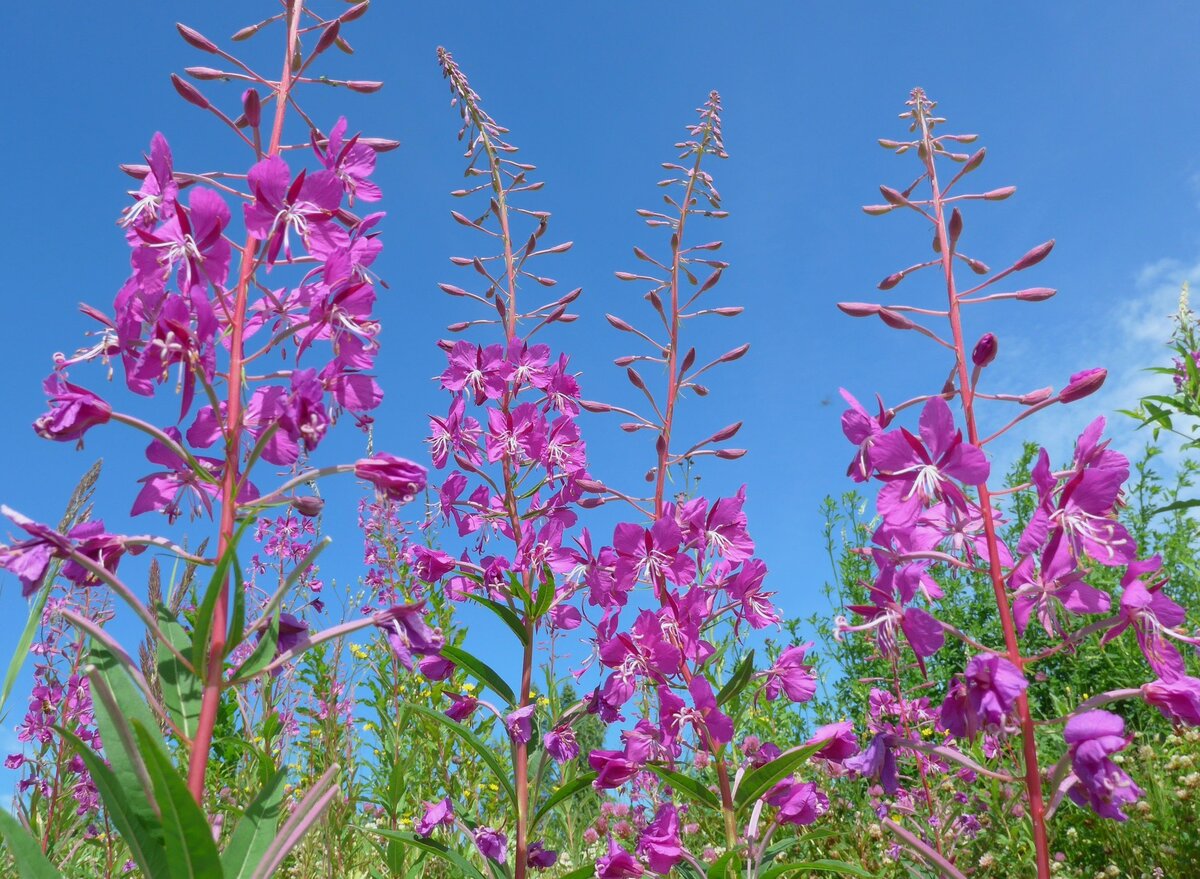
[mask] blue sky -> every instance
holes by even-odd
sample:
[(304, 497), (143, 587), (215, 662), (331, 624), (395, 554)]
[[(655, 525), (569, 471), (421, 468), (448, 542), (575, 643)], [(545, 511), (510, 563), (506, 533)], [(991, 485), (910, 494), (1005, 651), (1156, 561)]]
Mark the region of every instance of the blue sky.
[[(435, 288), (438, 281), (462, 281), (447, 259), (478, 244), (448, 217), (463, 169), (456, 120), (434, 58), (437, 45), (450, 47), (495, 116), (549, 184), (526, 203), (553, 212), (550, 238), (576, 242), (552, 267), (564, 290), (582, 285), (581, 321), (546, 338), (572, 355), (587, 397), (630, 404), (632, 389), (610, 361), (629, 347), (603, 320), (604, 311), (641, 318), (640, 291), (613, 279), (613, 270), (635, 267), (630, 248), (663, 246), (633, 212), (656, 201), (660, 165), (711, 88), (722, 93), (728, 160), (712, 169), (732, 217), (698, 235), (724, 238), (729, 269), (716, 299), (748, 308), (745, 316), (698, 331), (694, 343), (715, 354), (748, 340), (752, 353), (713, 377), (711, 397), (688, 405), (684, 428), (700, 435), (742, 418), (746, 459), (703, 466), (703, 488), (711, 496), (748, 484), (751, 526), (783, 607), (796, 616), (825, 611), (818, 589), (827, 576), (818, 509), (822, 497), (851, 487), (842, 474), (850, 453), (838, 428), (837, 387), (896, 401), (940, 386), (949, 364), (920, 338), (840, 315), (837, 299), (868, 299), (877, 280), (927, 254), (928, 232), (910, 217), (868, 218), (858, 206), (878, 200), (878, 184), (904, 185), (917, 174), (912, 157), (894, 158), (874, 141), (904, 133), (896, 117), (913, 85), (926, 87), (956, 130), (978, 132), (989, 152), (977, 184), (1019, 186), (1009, 202), (968, 211), (962, 248), (998, 267), (1051, 236), (1059, 245), (1027, 281), (1061, 290), (1050, 304), (983, 309), (966, 332), (995, 331), (1002, 341), (992, 388), (1017, 392), (1064, 381), (1071, 372), (1098, 364), (1111, 368), (1109, 388), (1075, 410), (1046, 416), (1031, 425), (1060, 450), (1093, 411), (1130, 405), (1148, 385), (1140, 369), (1158, 360), (1180, 279), (1200, 276), (1200, 115), (1193, 112), (1200, 79), (1200, 6), (1190, 3), (829, 4), (633, 3), (407, 4), (378, 0), (366, 19), (346, 32), (358, 54), (336, 59), (330, 73), (388, 82), (375, 97), (311, 90), (305, 106), (327, 125), (344, 113), (354, 130), (401, 139), (403, 147), (380, 160), (387, 248), (378, 266), (391, 285), (377, 306), (385, 328), (379, 374), (387, 396), (379, 417), (377, 445), (412, 457), (422, 456), (428, 415), (446, 405), (430, 379), (443, 365), (433, 343), (447, 323), (474, 316)], [(38, 519), (55, 520), (72, 485), (98, 455), (107, 461), (98, 510), (113, 530), (149, 530), (125, 517), (143, 470), (141, 442), (116, 429), (94, 432), (82, 453), (37, 439), (27, 425), (44, 409), (40, 386), (54, 351), (74, 351), (87, 324), (73, 309), (82, 300), (107, 308), (127, 271), (126, 248), (114, 224), (130, 182), (115, 165), (139, 159), (155, 129), (173, 142), (178, 168), (205, 170), (244, 160), (210, 118), (176, 98), (168, 73), (212, 61), (179, 41), (172, 26), (179, 19), (226, 45), (253, 5), (270, 14), (274, 4), (165, 2), (10, 6), (0, 17), (9, 41), (0, 63), (9, 133), (0, 146), (7, 176), (0, 232), (6, 271), (0, 341), (8, 365), (3, 398), (9, 426), (0, 438), (0, 499)], [(613, 421), (597, 415), (583, 421), (595, 473), (615, 484), (635, 485), (652, 458), (649, 442), (621, 434)], [(353, 485), (329, 486), (326, 524), (338, 547), (323, 560), (325, 577), (350, 582), (358, 575)], [(0, 581), (0, 645), (14, 639), (24, 615), (16, 582)], [(361, 437), (347, 427), (321, 448), (326, 461), (349, 459), (361, 451)], [(919, 276), (894, 291), (906, 301), (937, 303), (937, 288)], [(275, 45), (261, 38), (244, 46), (246, 57), (275, 73)], [(209, 92), (230, 106), (238, 92), (228, 86)], [(100, 373), (78, 370), (72, 378), (99, 386)]]

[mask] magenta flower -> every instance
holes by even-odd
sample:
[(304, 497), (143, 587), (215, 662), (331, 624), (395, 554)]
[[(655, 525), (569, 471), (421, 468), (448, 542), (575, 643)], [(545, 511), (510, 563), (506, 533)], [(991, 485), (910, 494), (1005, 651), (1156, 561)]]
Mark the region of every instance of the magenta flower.
[(596, 879), (637, 879), (646, 873), (643, 867), (632, 854), (619, 846), (614, 838), (610, 836), (608, 853), (596, 861)]
[(67, 382), (63, 373), (55, 372), (45, 379), (43, 386), (49, 399), (50, 411), (37, 419), (33, 424), (34, 431), (43, 438), (65, 442), (81, 440), (83, 436), (90, 428), (109, 422), (112, 411), (108, 403), (92, 392)]
[(133, 251), (132, 261), (135, 275), (144, 287), (161, 289), (174, 270), (180, 292), (189, 293), (195, 285), (223, 287), (228, 279), (231, 248), (223, 233), (231, 218), (229, 206), (219, 194), (209, 188), (199, 187), (190, 192), (187, 210), (178, 205), (172, 216), (154, 231), (134, 227), (140, 246)]
[(847, 758), (842, 764), (847, 768), (855, 771), (866, 777), (877, 780), (886, 793), (895, 794), (899, 786), (899, 779), (895, 751), (895, 736), (890, 733), (877, 733), (864, 751), (857, 755)]
[(64, 558), (71, 549), (71, 540), (48, 526), (40, 524), (5, 506), (0, 506), (0, 511), (29, 535), (29, 539), (13, 542), (6, 546), (0, 546), (0, 566), (16, 576), (22, 585), (22, 596), (26, 598), (35, 593), (43, 584), (48, 569), (53, 558)]
[(406, 503), (414, 499), (418, 493), (425, 488), (427, 476), (425, 468), (411, 461), (386, 453), (377, 453), (370, 458), (361, 459), (354, 464), (354, 471), (356, 476), (369, 482), (383, 495), (390, 500)]
[(462, 722), (471, 716), (479, 705), (478, 699), (469, 695), (461, 695), (451, 692), (445, 693), (453, 702), (452, 707), (445, 712), (447, 717), (457, 722)]
[(290, 465), (299, 459), (301, 447), (308, 452), (316, 449), (331, 422), (325, 407), (325, 389), (319, 380), (315, 369), (294, 370), (290, 377), (291, 389), (276, 384), (257, 388), (247, 408), (248, 420), (255, 425), (255, 435), (261, 437), (269, 430), (273, 431), (263, 446), (262, 456), (265, 461), (282, 466)]
[(429, 656), (438, 654), (445, 645), (444, 637), (439, 629), (430, 628), (424, 618), (424, 603), (408, 605), (396, 605), (375, 615), (374, 622), (377, 627), (383, 630), (396, 657), (407, 670), (413, 671), (413, 654)]
[(454, 557), (442, 551), (418, 545), (410, 548), (407, 553), (412, 571), (423, 582), (432, 584), (437, 582), (457, 567), (457, 562)]
[(597, 777), (592, 783), (597, 790), (604, 789), (618, 788), (641, 771), (645, 758), (636, 759), (627, 745), (626, 750), (594, 750), (589, 753), (588, 760), (590, 767), (597, 773)]
[(902, 633), (916, 655), (920, 665), (924, 670), (924, 658), (934, 655), (945, 643), (945, 633), (939, 621), (926, 611), (915, 607), (905, 607), (888, 594), (872, 587), (870, 594), (873, 605), (850, 605), (848, 609), (865, 618), (865, 622), (856, 626), (851, 626), (842, 619), (837, 622), (840, 631), (874, 631), (878, 648), (883, 655), (890, 657), (898, 657), (900, 647), (897, 636)]
[(1040, 568), (1036, 571), (1033, 555), (1024, 557), (1010, 575), (1009, 586), (1014, 592), (1013, 610), (1019, 631), (1023, 634), (1034, 613), (1048, 635), (1066, 631), (1060, 619), (1060, 609), (1076, 615), (1107, 613), (1112, 605), (1108, 594), (1085, 583), (1083, 576), (1069, 550), (1069, 543), (1063, 539), (1063, 532), (1056, 532), (1042, 554)]
[(750, 559), (743, 564), (736, 574), (725, 581), (722, 586), (735, 603), (734, 612), (738, 619), (747, 623), (754, 629), (761, 629), (779, 622), (781, 618), (771, 600), (775, 593), (763, 591), (762, 587), (768, 572), (765, 563), (760, 559)]
[(507, 839), (506, 835), (490, 827), (480, 826), (474, 830), (474, 840), (477, 848), (483, 856), (499, 864), (507, 863)]
[(614, 530), (613, 547), (617, 556), (614, 574), (620, 589), (627, 591), (639, 580), (652, 586), (657, 592), (661, 590), (664, 581), (679, 585), (690, 583), (696, 574), (695, 560), (682, 549), (682, 531), (673, 518), (664, 516), (656, 521), (649, 530), (632, 523), (619, 523)]
[(485, 348), (465, 341), (456, 342), (448, 353), (449, 364), (441, 378), (442, 387), (451, 391), (473, 393), (476, 405), (482, 405), (488, 399), (500, 399), (504, 394), (512, 373), (512, 366), (505, 357), (502, 346), (490, 345)]
[(804, 664), (805, 654), (813, 645), (812, 641), (805, 644), (792, 646), (783, 651), (771, 669), (767, 672), (765, 690), (766, 697), (770, 701), (777, 699), (781, 692), (785, 693), (790, 701), (798, 703), (807, 702), (815, 695), (817, 683), (812, 664)]
[(1101, 643), (1106, 645), (1129, 628), (1133, 628), (1146, 661), (1161, 678), (1171, 680), (1184, 676), (1186, 672), (1182, 656), (1170, 638), (1192, 643), (1194, 640), (1180, 634), (1174, 630), (1185, 622), (1186, 614), (1183, 608), (1162, 592), (1162, 582), (1148, 586), (1142, 580), (1143, 575), (1157, 571), (1162, 566), (1161, 558), (1156, 555), (1149, 559), (1130, 563), (1121, 581), (1123, 590), (1120, 601), (1119, 622), (1102, 636)]
[(150, 153), (147, 157), (148, 166), (139, 191), (129, 193), (134, 199), (134, 204), (124, 210), (119, 224), (127, 228), (127, 235), (132, 241), (138, 229), (152, 228), (159, 220), (169, 219), (174, 213), (179, 189), (174, 177), (172, 155), (166, 138), (157, 131), (151, 140)]
[(948, 405), (939, 397), (933, 397), (924, 405), (919, 422), (919, 439), (904, 428), (886, 433), (875, 442), (871, 452), (871, 460), (879, 475), (887, 484), (880, 490), (877, 501), (880, 512), (889, 524), (903, 526), (914, 523), (923, 509), (940, 500), (962, 510), (967, 509), (967, 500), (955, 481), (974, 486), (985, 482), (991, 468), (982, 450), (963, 441)]
[(532, 403), (522, 403), (509, 413), (496, 408), (488, 408), (488, 432), (486, 438), (486, 451), (488, 462), (494, 463), (507, 459), (518, 465), (522, 465), (541, 460), (546, 446), (547, 423), (540, 410)]
[(1093, 710), (1072, 717), (1065, 726), (1064, 734), (1076, 781), (1068, 790), (1072, 798), (1080, 806), (1088, 806), (1100, 816), (1120, 821), (1127, 820), (1122, 807), (1139, 799), (1144, 794), (1128, 775), (1110, 758), (1128, 744), (1124, 729), (1124, 720), (1119, 716), (1103, 710)]
[(546, 869), (557, 863), (558, 857), (557, 851), (545, 848), (544, 844), (540, 841), (535, 841), (529, 848), (527, 855), (527, 861), (528, 865), (536, 869)]
[[(154, 439), (147, 448), (146, 457), (150, 462), (168, 468), (138, 479), (144, 485), (132, 505), (131, 516), (153, 511), (162, 511), (172, 523), (182, 514), (181, 501), (189, 501), (192, 516), (198, 515), (202, 511), (211, 516), (213, 500), (220, 494), (219, 481), (224, 462), (213, 458), (197, 457), (196, 462), (211, 476), (211, 480), (201, 478), (189, 464), (163, 443)], [(259, 496), (257, 488), (250, 482), (244, 480), (237, 500), (242, 503), (250, 502)], [(183, 439), (177, 428), (171, 427), (163, 431), (178, 444)]]
[(551, 758), (561, 765), (571, 762), (578, 757), (580, 750), (573, 728), (568, 724), (560, 724), (547, 733), (543, 739), (543, 744)]
[(287, 163), (278, 156), (270, 156), (254, 165), (248, 173), (248, 184), (255, 198), (252, 204), (244, 206), (245, 224), (251, 235), (267, 243), (267, 261), (274, 264), (281, 247), (289, 261), (292, 257), (291, 236), (293, 232), (311, 249), (310, 238), (321, 225), (327, 224), (340, 205), (342, 194), (342, 183), (333, 172), (322, 171), (309, 175), (303, 170), (293, 181)]
[(859, 402), (845, 389), (840, 388), (839, 392), (850, 407), (841, 417), (842, 430), (847, 439), (858, 447), (856, 453), (847, 470), (847, 475), (857, 482), (864, 483), (869, 480), (875, 469), (871, 455), (872, 446), (883, 436), (883, 432), (893, 417), (885, 410), (881, 399), (879, 399), (879, 416), (871, 416)]
[(422, 675), (430, 681), (441, 681), (448, 680), (457, 668), (452, 661), (439, 655), (430, 655), (422, 658), (418, 663), (418, 667)]
[(1171, 680), (1156, 680), (1146, 684), (1142, 688), (1144, 698), (1147, 703), (1158, 707), (1165, 717), (1175, 723), (1191, 726), (1200, 726), (1200, 679), (1188, 676), (1182, 676)]
[(324, 145), (318, 143), (315, 131), (312, 136), (313, 149), (318, 159), (341, 183), (347, 195), (348, 204), (353, 208), (356, 198), (366, 202), (378, 201), (383, 197), (379, 186), (367, 179), (374, 172), (376, 160), (375, 152), (370, 146), (358, 142), (358, 135), (346, 141), (344, 136), (348, 126), (345, 117), (340, 117), (330, 132)]
[(1108, 372), (1102, 368), (1092, 368), (1071, 375), (1067, 385), (1060, 394), (1059, 398), (1062, 403), (1069, 403), (1088, 396), (1096, 392), (1105, 382)]
[(793, 776), (789, 776), (772, 788), (766, 796), (768, 805), (778, 808), (778, 819), (780, 823), (801, 826), (812, 824), (829, 809), (829, 800), (812, 782), (797, 782)]
[(452, 826), (454, 821), (454, 813), (451, 798), (447, 797), (435, 803), (425, 802), (425, 811), (421, 818), (414, 824), (414, 831), (419, 835), (426, 838), (430, 836), (435, 828), (439, 826)]
[(733, 736), (733, 724), (731, 719), (719, 710), (710, 684), (703, 676), (695, 676), (687, 685), (694, 707), (688, 707), (685, 701), (665, 686), (660, 686), (658, 692), (664, 734), (669, 741), (677, 740), (683, 726), (690, 724), (695, 728), (705, 745), (713, 749), (732, 740)]
[(436, 468), (441, 469), (445, 467), (451, 455), (462, 455), (471, 466), (478, 467), (483, 461), (478, 445), (478, 439), (482, 431), (479, 423), (475, 418), (465, 415), (465, 399), (460, 396), (454, 396), (446, 419), (430, 416), (431, 436), (426, 440), (430, 443), (432, 459)]
[(636, 849), (637, 853), (644, 858), (651, 871), (659, 874), (668, 875), (683, 858), (683, 848), (680, 836), (680, 824), (677, 810), (671, 803), (662, 803), (654, 817), (646, 826), (639, 837)]
[(941, 706), (941, 725), (957, 738), (974, 739), (980, 729), (994, 731), (1000, 728), (1018, 698), (1029, 686), (1022, 672), (1008, 660), (996, 654), (975, 655), (968, 661), (964, 674), (952, 683), (950, 692)]
[(515, 743), (528, 743), (532, 738), (532, 717), (536, 709), (535, 705), (531, 704), (516, 709), (505, 716), (504, 722), (510, 737)]
[(804, 744), (811, 745), (821, 742), (825, 743), (822, 748), (813, 755), (814, 759), (824, 759), (836, 763), (841, 763), (848, 757), (852, 756), (858, 752), (858, 743), (854, 731), (853, 723), (849, 721), (843, 721), (825, 725), (817, 729), (814, 735)]

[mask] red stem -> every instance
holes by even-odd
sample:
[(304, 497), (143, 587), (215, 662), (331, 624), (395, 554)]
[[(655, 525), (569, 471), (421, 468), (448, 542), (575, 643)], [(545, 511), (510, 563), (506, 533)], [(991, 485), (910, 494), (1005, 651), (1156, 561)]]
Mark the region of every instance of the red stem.
[[(243, 340), (249, 287), (256, 265), (258, 241), (248, 234), (242, 249), (233, 313), (231, 317), (230, 363), (227, 378), (227, 413), (226, 454), (221, 487), (221, 513), (217, 559), (223, 558), (233, 542), (236, 518), (238, 476), (243, 418), (242, 379), (244, 356)], [(227, 641), (230, 579), (225, 579), (213, 613), (206, 679), (196, 734), (190, 756), (188, 775), (188, 788), (197, 803), (202, 804), (213, 732), (224, 687), (223, 675), (225, 650)], [(288, 0), (287, 40), (282, 71), (277, 93), (273, 127), (268, 155), (278, 155), (289, 93), (292, 85), (291, 66), (303, 0)]]
[[(979, 446), (979, 438), (974, 409), (975, 395), (970, 381), (964, 337), (953, 269), (953, 253), (944, 212), (944, 202), (937, 178), (932, 140), (924, 102), (924, 94), (918, 91), (915, 96), (915, 112), (922, 131), (924, 159), (931, 187), (937, 237), (949, 303), (949, 317), (957, 360), (958, 379), (969, 443)], [(1017, 701), (1017, 713), (1021, 729), (1025, 769), (1025, 781), (1030, 803), (1030, 817), (1035, 845), (1038, 879), (1050, 879), (1050, 860), (1045, 808), (1033, 721), (1026, 695), (1022, 694)], [(990, 575), (1004, 636), (1008, 659), (1019, 669), (1024, 669), (1025, 660), (1022, 655), (999, 560), (998, 541), (990, 492), (985, 482), (978, 487), (980, 509), (988, 550)]]

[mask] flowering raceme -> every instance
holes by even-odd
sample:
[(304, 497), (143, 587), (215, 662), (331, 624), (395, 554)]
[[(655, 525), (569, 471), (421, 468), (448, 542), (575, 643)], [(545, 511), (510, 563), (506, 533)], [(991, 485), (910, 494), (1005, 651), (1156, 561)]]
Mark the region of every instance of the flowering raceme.
[[(1033, 833), (1038, 879), (1051, 875), (1046, 817), (1064, 793), (1105, 817), (1125, 820), (1121, 807), (1138, 799), (1141, 790), (1110, 758), (1127, 745), (1122, 718), (1090, 707), (1117, 699), (1142, 697), (1176, 721), (1196, 723), (1196, 688), (1177, 645), (1198, 643), (1182, 627), (1185, 611), (1164, 593), (1158, 557), (1138, 561), (1136, 542), (1116, 517), (1130, 463), (1103, 440), (1104, 418), (1094, 419), (1078, 437), (1070, 465), (1055, 471), (1046, 449), (1039, 450), (1027, 484), (1018, 486), (1031, 510), (1014, 546), (1006, 545), (997, 527), (1003, 522), (989, 486), (989, 446), (1027, 416), (1053, 405), (1074, 403), (1097, 391), (1106, 378), (1100, 367), (1073, 374), (1059, 394), (1048, 388), (1020, 395), (983, 390), (982, 379), (1000, 351), (996, 335), (987, 333), (968, 351), (962, 321), (968, 305), (1006, 300), (1036, 302), (1054, 295), (1047, 287), (992, 294), (990, 285), (1036, 266), (1051, 252), (1053, 241), (1038, 246), (998, 273), (959, 249), (965, 222), (960, 206), (971, 200), (1000, 201), (1012, 195), (1012, 186), (976, 194), (947, 194), (982, 163), (986, 152), (954, 153), (954, 145), (974, 142), (976, 135), (942, 134), (932, 101), (915, 89), (904, 113), (913, 139), (880, 143), (898, 153), (915, 152), (922, 174), (904, 191), (881, 186), (884, 203), (863, 208), (870, 215), (912, 211), (933, 228), (935, 257), (887, 277), (878, 286), (886, 291), (925, 269), (938, 268), (947, 294), (947, 308), (853, 302), (838, 305), (851, 317), (878, 317), (890, 328), (916, 332), (954, 352), (954, 367), (944, 387), (871, 415), (848, 392), (842, 432), (858, 448), (849, 475), (857, 481), (878, 480), (877, 509), (882, 522), (873, 536), (874, 581), (863, 584), (873, 603), (849, 607), (861, 620), (838, 619), (840, 632), (873, 632), (878, 652), (891, 663), (894, 696), (873, 690), (872, 701), (899, 721), (871, 720), (875, 736), (864, 754), (845, 760), (846, 767), (879, 781), (886, 793), (935, 813), (929, 777), (952, 769), (973, 778), (983, 771), (1004, 782), (1021, 782)], [(1120, 637), (1132, 628), (1146, 661), (1158, 678), (1143, 687), (1102, 694), (1068, 715), (1045, 723), (1063, 723), (1067, 752), (1047, 794), (1027, 691), (1054, 684), (1032, 676), (1033, 665), (1100, 632), (1102, 644)], [(944, 590), (937, 580), (951, 573), (991, 585), (1005, 644), (990, 648), (936, 617)], [(902, 695), (903, 636), (923, 676), (927, 660), (941, 650), (948, 635), (963, 640), (974, 654), (951, 682), (940, 707)], [(889, 827), (921, 858), (945, 869), (944, 834), (936, 822), (910, 831), (889, 819)], [(982, 736), (984, 752), (993, 757), (1010, 738), (1023, 759), (1012, 775), (987, 771), (953, 744)], [(983, 401), (1018, 405), (1022, 410), (990, 436), (980, 435), (976, 412)], [(1090, 582), (1094, 566), (1124, 568), (1119, 599)], [(1035, 619), (1052, 644), (1037, 653), (1025, 653), (1020, 642)], [(959, 262), (987, 278), (960, 290), (954, 269)], [(904, 409), (921, 406), (916, 435), (896, 423)], [(928, 317), (946, 318), (950, 340), (918, 321)], [(948, 161), (963, 165), (948, 184), (939, 179), (939, 168)], [(911, 790), (900, 766), (911, 761), (918, 771)], [(947, 737), (937, 742), (930, 724)]]
[[(191, 874), (219, 875), (210, 825), (221, 826), (206, 783), (214, 729), (227, 691), (276, 674), (312, 645), (375, 624), (400, 652), (436, 656), (442, 639), (420, 619), (419, 608), (398, 606), (313, 634), (298, 605), (320, 609), (320, 598), (287, 595), (296, 584), (320, 591), (313, 564), (325, 542), (312, 541), (302, 555), (282, 551), (283, 540), (265, 553), (279, 561), (279, 587), (261, 595), (231, 579), (237, 545), (246, 529), (272, 507), (290, 507), (305, 517), (321, 512), (321, 499), (298, 491), (325, 476), (353, 472), (393, 503), (412, 501), (425, 487), (425, 469), (380, 451), (354, 464), (313, 467), (310, 463), (332, 426), (346, 416), (367, 431), (383, 394), (372, 376), (381, 324), (372, 316), (381, 213), (358, 217), (357, 204), (378, 201), (382, 194), (371, 178), (377, 153), (397, 146), (397, 142), (348, 134), (348, 121), (337, 117), (327, 133), (297, 106), (296, 91), (310, 83), (371, 91), (370, 83), (311, 77), (310, 65), (341, 40), (342, 28), (368, 12), (365, 1), (324, 19), (303, 0), (287, 0), (281, 13), (238, 34), (245, 39), (275, 23), (283, 33), (280, 79), (269, 79), (189, 27), (178, 25), (180, 36), (196, 50), (223, 58), (237, 73), (188, 68), (196, 80), (246, 83), (232, 116), (185, 78), (172, 77), (182, 99), (220, 122), (247, 151), (245, 164), (231, 171), (191, 172), (177, 167), (166, 135), (154, 134), (144, 163), (121, 166), (138, 183), (121, 218), (130, 271), (107, 313), (89, 306), (82, 310), (99, 325), (100, 343), (69, 357), (55, 356), (55, 372), (44, 382), (50, 409), (33, 423), (36, 433), (51, 440), (83, 442), (89, 430), (119, 424), (149, 436), (148, 467), (131, 512), (214, 524), (214, 552), (193, 554), (165, 537), (108, 534), (98, 518), (60, 532), (3, 508), (23, 535), (0, 548), (0, 565), (17, 575), (27, 597), (47, 587), (52, 567), (73, 584), (111, 589), (148, 628), (152, 676), (172, 681), (178, 690), (152, 686), (141, 667), (96, 623), (66, 609), (60, 612), (91, 641), (90, 685), (97, 693), (95, 717), (106, 741), (107, 769), (86, 745), (77, 754), (122, 803), (108, 802), (109, 811), (132, 810), (134, 824), (148, 835), (130, 849), (145, 875), (162, 875), (167, 859), (185, 856)], [(185, 616), (152, 589), (149, 602), (117, 575), (119, 560), (151, 547), (190, 570), (211, 569), (211, 580)], [(97, 392), (67, 379), (95, 362), (117, 361), (130, 392), (152, 398), (168, 387), (176, 396), (157, 424), (122, 412)], [(172, 815), (203, 828), (194, 837), (208, 843), (182, 853), (163, 843), (164, 790), (185, 789), (159, 739), (165, 729), (188, 767), (185, 804), (172, 794)], [(243, 865), (268, 875), (330, 803), (337, 768), (316, 781), (299, 807), (307, 816), (262, 862)], [(292, 108), (303, 126), (300, 142), (285, 140)], [(249, 477), (260, 458), (278, 469), (272, 476)], [(274, 119), (265, 119), (260, 87), (269, 93)], [(148, 787), (146, 765), (168, 774)], [(291, 511), (270, 528), (291, 528)], [(268, 570), (256, 555), (255, 573)]]

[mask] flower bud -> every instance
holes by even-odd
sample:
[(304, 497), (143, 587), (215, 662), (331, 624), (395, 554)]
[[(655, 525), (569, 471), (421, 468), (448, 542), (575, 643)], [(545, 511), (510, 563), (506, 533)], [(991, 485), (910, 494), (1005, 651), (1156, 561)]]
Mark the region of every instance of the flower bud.
[(1019, 301), (1037, 302), (1046, 300), (1054, 296), (1058, 292), (1053, 288), (1037, 287), (1020, 290), (1016, 292), (1015, 296)]
[(853, 302), (840, 302), (836, 305), (842, 312), (852, 317), (866, 317), (876, 315), (880, 310), (881, 306), (876, 304)]
[(1022, 405), (1030, 406), (1039, 404), (1049, 399), (1053, 394), (1053, 387), (1045, 387), (1022, 395), (1018, 398), (1018, 402)]
[(176, 74), (172, 74), (171, 79), (172, 83), (176, 90), (185, 100), (202, 109), (209, 109), (210, 103), (199, 90), (184, 80)]
[(1047, 256), (1053, 248), (1055, 243), (1054, 238), (1032, 249), (1014, 264), (1012, 271), (1021, 271), (1029, 268), (1041, 262)]
[(1007, 186), (984, 193), (982, 197), (987, 200), (998, 201), (1006, 199), (1016, 192), (1016, 186)]
[(249, 88), (242, 95), (243, 110), (247, 123), (253, 128), (258, 128), (261, 121), (261, 100), (258, 91), (253, 88)]
[(1071, 376), (1068, 384), (1059, 395), (1060, 402), (1069, 403), (1086, 397), (1096, 392), (1105, 382), (1108, 372), (1102, 368), (1093, 368), (1076, 373)]
[(291, 506), (301, 515), (307, 518), (312, 518), (321, 514), (325, 503), (323, 499), (315, 496), (300, 496), (292, 498)]
[[(383, 87), (384, 83), (380, 81), (346, 81), (345, 84), (347, 88), (354, 92), (366, 94), (377, 92)], [(360, 143), (364, 139), (360, 139)]]
[(194, 47), (202, 51), (212, 54), (217, 54), (219, 51), (216, 45), (195, 30), (180, 23), (176, 23), (177, 30), (185, 41)]
[(382, 494), (389, 499), (405, 503), (412, 500), (426, 486), (427, 474), (425, 468), (411, 461), (386, 453), (378, 453), (371, 458), (361, 459), (354, 464), (354, 472), (356, 476), (369, 482)]
[(963, 221), (961, 213), (956, 206), (952, 212), (948, 227), (949, 238), (952, 250), (961, 235), (963, 228)]
[(980, 368), (988, 366), (996, 357), (998, 350), (998, 341), (994, 334), (989, 332), (984, 334), (979, 340), (973, 350), (972, 355), (972, 361), (975, 366)]

